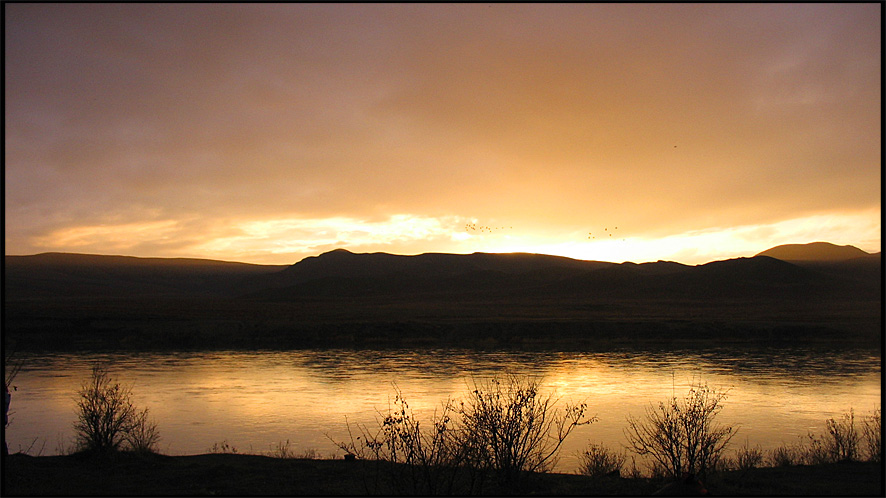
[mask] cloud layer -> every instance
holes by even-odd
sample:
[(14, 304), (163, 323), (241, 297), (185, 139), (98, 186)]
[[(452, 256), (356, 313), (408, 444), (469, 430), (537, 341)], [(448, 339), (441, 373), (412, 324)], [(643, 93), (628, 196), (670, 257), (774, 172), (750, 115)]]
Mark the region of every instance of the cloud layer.
[[(489, 237), (455, 235), (467, 223), (514, 226), (510, 233), (529, 248), (588, 242), (577, 237), (598, 227), (619, 225), (627, 238), (651, 240), (736, 227), (765, 227), (819, 215), (864, 220), (841, 241), (878, 251), (880, 224), (880, 4), (523, 5), (81, 4), (6, 4), (6, 253), (19, 254), (53, 250), (111, 252), (150, 256), (188, 256), (289, 263), (336, 245), (398, 252), (495, 249)], [(760, 251), (774, 244), (762, 229), (756, 242)], [(837, 233), (821, 231), (813, 236), (826, 241)]]

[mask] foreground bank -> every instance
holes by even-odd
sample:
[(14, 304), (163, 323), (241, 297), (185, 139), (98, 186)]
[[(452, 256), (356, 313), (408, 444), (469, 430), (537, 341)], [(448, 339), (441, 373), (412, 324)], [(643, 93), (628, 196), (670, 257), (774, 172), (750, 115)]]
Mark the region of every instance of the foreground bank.
[[(3, 467), (3, 496), (98, 495), (358, 495), (372, 494), (387, 495), (393, 492), (384, 480), (373, 480), (372, 462), (336, 460), (287, 459), (256, 455), (212, 454), (185, 456), (170, 456), (153, 454), (119, 453), (110, 458), (81, 455), (34, 457), (18, 454), (7, 457)], [(704, 485), (712, 495), (841, 496), (884, 496), (882, 465), (870, 462), (849, 462), (809, 466), (770, 467), (718, 473), (706, 479)], [(517, 489), (506, 490), (494, 485), (484, 487), (484, 494), (499, 495), (505, 492), (521, 495), (650, 495), (668, 483), (660, 479), (605, 477), (598, 478), (569, 474), (546, 473), (527, 475)]]

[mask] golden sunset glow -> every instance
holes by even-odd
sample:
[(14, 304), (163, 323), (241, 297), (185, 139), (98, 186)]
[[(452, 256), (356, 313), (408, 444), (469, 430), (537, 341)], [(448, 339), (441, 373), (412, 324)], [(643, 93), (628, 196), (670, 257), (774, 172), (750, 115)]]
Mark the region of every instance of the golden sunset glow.
[(826, 241), (877, 253), (881, 245), (881, 5), (870, 4), (6, 4), (5, 238), (7, 255), (55, 251), (157, 257), (191, 257), (286, 265), (339, 247), (356, 252), (424, 253), (533, 252), (612, 262), (670, 260), (691, 264), (754, 254), (779, 244)]

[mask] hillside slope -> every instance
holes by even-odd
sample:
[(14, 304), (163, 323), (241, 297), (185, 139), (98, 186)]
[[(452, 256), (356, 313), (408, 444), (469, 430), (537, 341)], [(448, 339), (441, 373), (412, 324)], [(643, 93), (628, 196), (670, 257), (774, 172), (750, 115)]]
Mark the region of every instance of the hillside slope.
[(855, 247), (850, 245), (839, 246), (825, 242), (815, 242), (806, 244), (789, 244), (777, 246), (761, 252), (756, 256), (767, 256), (786, 261), (843, 261), (861, 257), (871, 256), (870, 254)]
[(272, 273), (281, 271), (285, 266), (258, 265), (198, 259), (174, 258), (148, 258), (62, 253), (44, 253), (30, 256), (5, 256), (4, 269), (4, 296), (9, 299), (16, 299), (76, 296), (113, 297), (154, 296), (227, 296), (243, 293), (242, 283), (247, 277)]
[(428, 345), (435, 347), (511, 346), (541, 344), (577, 347), (604, 343), (635, 344), (639, 341), (773, 341), (789, 342), (817, 340), (878, 344), (882, 316), (881, 269), (879, 256), (832, 262), (788, 262), (765, 256), (733, 259), (692, 266), (669, 262), (615, 264), (532, 254), (429, 254), (401, 256), (382, 253), (358, 254), (337, 250), (287, 266), (267, 266), (199, 260), (176, 260), (80, 255), (6, 256), (4, 287), (4, 339), (29, 348), (197, 348), (358, 347)]

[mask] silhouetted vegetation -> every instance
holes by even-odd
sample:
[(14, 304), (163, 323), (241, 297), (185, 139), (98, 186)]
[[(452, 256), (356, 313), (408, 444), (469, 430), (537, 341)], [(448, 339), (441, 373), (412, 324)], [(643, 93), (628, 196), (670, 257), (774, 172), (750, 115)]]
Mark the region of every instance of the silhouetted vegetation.
[(716, 468), (725, 448), (735, 433), (735, 427), (719, 425), (714, 421), (722, 408), (721, 404), (727, 393), (710, 388), (703, 383), (691, 387), (688, 394), (681, 400), (674, 396), (666, 402), (661, 402), (655, 407), (648, 408), (643, 418), (628, 417), (628, 427), (625, 434), (633, 451), (642, 456), (649, 456), (671, 476), (678, 478), (687, 473), (703, 477), (711, 470)]
[(555, 462), (561, 445), (577, 426), (591, 423), (595, 420), (585, 415), (586, 405), (568, 405), (561, 408), (551, 394), (540, 393), (538, 380), (510, 377), (505, 380), (495, 379), (475, 387), (462, 401), (447, 401), (430, 421), (429, 429), (424, 429), (399, 391), (391, 408), (374, 430), (364, 425), (356, 425), (359, 434), (355, 437), (349, 424), (350, 440), (335, 443), (348, 454), (374, 462), (373, 475), (363, 477), (368, 492), (376, 492), (380, 483), (399, 492), (414, 494), (474, 494), (482, 492), (488, 479), (493, 478), (495, 488), (515, 490), (524, 474), (550, 471)]
[[(849, 412), (842, 414), (839, 419), (830, 418), (825, 421), (825, 432), (819, 435), (809, 432), (805, 441), (795, 446), (795, 451), (797, 455), (797, 462), (809, 465), (853, 461), (868, 461), (879, 462), (881, 457), (881, 440), (880, 409), (876, 410), (863, 420), (863, 431), (860, 435), (856, 427), (854, 410), (850, 408)], [(867, 454), (862, 454), (860, 450), (865, 450)]]
[(862, 435), (863, 446), (866, 451), (869, 460), (875, 462), (882, 462), (882, 446), (881, 431), (882, 427), (881, 416), (881, 410), (878, 408), (869, 416), (863, 420)]
[(579, 463), (578, 474), (594, 477), (613, 476), (622, 476), (622, 472), (627, 456), (623, 453), (618, 453), (611, 450), (605, 446), (597, 444), (590, 444), (579, 456), (580, 465)]
[(123, 448), (141, 452), (153, 452), (160, 437), (156, 424), (148, 418), (148, 408), (138, 412), (131, 400), (131, 389), (114, 381), (102, 365), (94, 364), (90, 379), (83, 383), (77, 402), (78, 418), (74, 425), (76, 433), (78, 449), (95, 452), (110, 452)]

